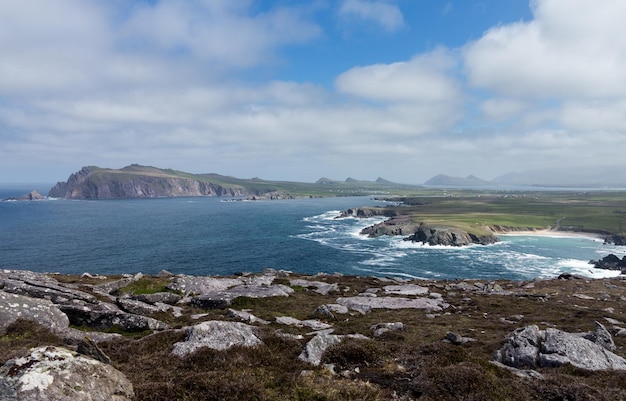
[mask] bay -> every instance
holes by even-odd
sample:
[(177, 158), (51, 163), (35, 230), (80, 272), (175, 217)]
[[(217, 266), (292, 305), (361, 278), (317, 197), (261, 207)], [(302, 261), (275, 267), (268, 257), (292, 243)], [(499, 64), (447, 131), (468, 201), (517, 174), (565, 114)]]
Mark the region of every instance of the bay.
[(131, 199), (90, 201), (50, 200), (27, 202), (0, 202), (0, 268), (23, 269), (46, 272), (108, 274), (135, 273), (155, 274), (163, 269), (176, 273), (199, 275), (228, 275), (240, 272), (257, 272), (267, 267), (309, 274), (339, 272), (343, 274), (445, 279), (468, 278), (521, 280), (542, 277), (554, 277), (563, 272), (571, 272), (596, 277), (616, 274), (592, 268), (587, 262), (614, 253), (621, 257), (625, 252), (623, 248), (603, 244), (601, 240), (590, 238), (558, 238), (527, 236), (507, 236), (495, 245), (457, 248), (424, 246), (406, 242), (398, 237), (367, 238), (359, 234), (361, 229), (382, 219), (335, 219), (340, 211), (352, 207), (385, 204), (368, 197), (359, 197), (257, 201), (206, 198)]

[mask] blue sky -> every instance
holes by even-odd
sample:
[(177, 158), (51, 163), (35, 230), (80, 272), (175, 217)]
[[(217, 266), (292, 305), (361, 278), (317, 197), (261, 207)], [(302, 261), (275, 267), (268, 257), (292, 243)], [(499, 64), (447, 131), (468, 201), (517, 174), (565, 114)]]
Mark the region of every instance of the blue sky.
[(0, 9), (0, 183), (57, 182), (86, 165), (117, 168), (136, 163), (197, 173), (215, 172), (244, 178), (255, 177), (280, 180), (315, 181), (318, 177), (375, 179), (379, 176), (398, 182), (421, 183), (439, 173), (460, 176), (472, 174), (488, 179), (512, 172), (535, 171), (537, 176), (571, 174), (622, 177), (626, 161), (622, 155), (626, 142), (626, 41), (622, 26), (626, 15), (626, 2), (619, 0), (483, 0), (312, 0), (308, 1), (186, 0), (3, 0)]

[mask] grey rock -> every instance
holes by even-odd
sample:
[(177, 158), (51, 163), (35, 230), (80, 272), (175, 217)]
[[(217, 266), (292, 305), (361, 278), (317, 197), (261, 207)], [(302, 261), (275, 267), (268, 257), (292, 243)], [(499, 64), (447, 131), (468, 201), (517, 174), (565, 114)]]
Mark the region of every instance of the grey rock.
[(325, 318), (330, 319), (335, 319), (335, 316), (327, 305), (321, 305), (315, 309), (314, 313), (315, 315), (319, 315)]
[(499, 362), (495, 361), (491, 361), (492, 364), (501, 368), (505, 369), (509, 371), (513, 374), (519, 377), (523, 378), (541, 380), (545, 380), (544, 376), (538, 372), (534, 370), (524, 370), (505, 365)]
[(289, 281), (292, 286), (300, 286), (306, 288), (312, 287), (316, 289), (314, 291), (322, 295), (327, 295), (331, 292), (339, 292), (339, 287), (337, 283), (332, 283), (332, 284), (324, 282), (318, 281), (311, 281), (300, 279), (294, 279)]
[(186, 341), (175, 343), (172, 353), (178, 356), (184, 356), (194, 352), (199, 348), (206, 347), (217, 350), (224, 350), (236, 345), (241, 346), (252, 347), (262, 343), (260, 339), (255, 335), (254, 327), (240, 322), (212, 321), (207, 321), (194, 326), (189, 327)]
[(337, 303), (355, 311), (362, 313), (366, 313), (373, 309), (421, 309), (430, 312), (436, 312), (441, 311), (450, 305), (439, 299), (425, 298), (414, 298), (410, 299), (401, 297), (366, 297), (359, 296), (355, 297), (337, 298)]
[(369, 340), (369, 338), (365, 336), (357, 334), (355, 335), (336, 335), (325, 332), (319, 332), (312, 339), (308, 341), (298, 358), (303, 361), (310, 363), (317, 366), (320, 365), (324, 352), (333, 345), (339, 344), (345, 338), (351, 338)]
[(112, 363), (110, 359), (100, 348), (96, 343), (87, 336), (85, 336), (78, 345), (76, 352), (80, 354), (85, 355), (104, 363), (108, 364)]
[[(537, 326), (533, 325), (516, 330), (507, 337), (507, 342), (494, 356), (495, 360), (509, 366), (517, 368), (524, 367), (556, 367), (569, 363), (577, 367), (590, 370), (626, 370), (626, 360), (608, 350), (602, 346), (582, 336), (565, 332), (552, 328), (540, 331)], [(600, 339), (601, 344), (606, 340)]]
[(225, 290), (232, 287), (244, 284), (243, 280), (240, 278), (226, 278), (185, 276), (178, 276), (173, 278), (171, 282), (166, 288), (170, 290), (177, 291), (187, 294), (192, 294), (201, 295)]
[(423, 295), (428, 294), (428, 288), (413, 284), (406, 284), (402, 285), (390, 285), (383, 287), (384, 291), (388, 294), (401, 295)]
[(595, 330), (588, 333), (583, 336), (586, 339), (603, 347), (608, 350), (613, 352), (617, 348), (611, 335), (609, 331), (600, 323), (597, 320), (595, 323)]
[(7, 327), (19, 318), (36, 322), (49, 328), (51, 331), (56, 332), (68, 328), (70, 322), (68, 318), (59, 308), (49, 300), (43, 299), (32, 298), (21, 295), (0, 291), (0, 333), (5, 331)]
[(150, 304), (163, 303), (173, 305), (180, 301), (181, 297), (180, 295), (170, 292), (156, 292), (158, 293), (148, 294), (132, 295), (131, 298), (132, 299)]
[(370, 330), (373, 331), (373, 337), (379, 337), (383, 334), (387, 332), (392, 331), (404, 330), (405, 325), (401, 322), (395, 322), (391, 323), (380, 323), (370, 326)]
[(626, 337), (626, 328), (619, 328), (616, 334), (614, 335), (617, 337)]
[(42, 273), (38, 273), (25, 270), (0, 270), (0, 286), (4, 291), (36, 298), (48, 299), (55, 303), (67, 303), (74, 299), (96, 304), (96, 298), (92, 295), (79, 290), (64, 286), (52, 278)]
[(457, 333), (452, 332), (448, 332), (445, 337), (445, 341), (447, 341), (455, 345), (459, 345), (470, 342), (476, 342), (477, 340), (473, 338), (468, 337), (464, 337)]
[(100, 401), (129, 401), (135, 397), (132, 385), (126, 377), (112, 366), (59, 347), (41, 347), (32, 349), (27, 356), (10, 360), (0, 368), (0, 400), (16, 400), (33, 401), (56, 400)]
[(229, 309), (228, 316), (238, 319), (248, 324), (252, 324), (257, 323), (265, 325), (270, 324), (270, 322), (259, 318), (252, 314), (248, 312), (244, 311), (238, 311), (233, 309)]
[(343, 336), (330, 334), (318, 334), (308, 341), (304, 349), (299, 356), (299, 359), (317, 366), (321, 363), (323, 354), (330, 346), (338, 344), (342, 341)]
[(137, 281), (143, 277), (143, 273), (138, 273), (134, 275), (129, 275), (121, 279), (105, 283), (94, 285), (93, 288), (94, 292), (105, 294), (110, 294), (123, 288), (127, 286), (131, 283)]
[(127, 331), (162, 330), (170, 329), (170, 326), (158, 320), (148, 317), (124, 312), (114, 305), (106, 303), (102, 303), (95, 305), (78, 305), (74, 304), (60, 305), (60, 309), (66, 314), (72, 324), (80, 326), (86, 326), (95, 328), (99, 330), (106, 330), (118, 326)]
[(161, 312), (162, 309), (150, 304), (140, 301), (131, 299), (123, 298), (116, 298), (116, 304), (122, 311), (134, 314), (141, 315), (150, 315), (154, 313)]
[(232, 300), (238, 297), (243, 296), (251, 298), (262, 298), (279, 296), (284, 297), (288, 296), (295, 291), (290, 287), (281, 284), (277, 285), (262, 286), (244, 285), (240, 285), (221, 291), (209, 292), (193, 298), (190, 302), (191, 306), (208, 309), (223, 309), (229, 306)]
[(323, 330), (328, 329), (332, 327), (332, 325), (314, 319), (304, 320), (300, 320), (292, 317), (286, 316), (280, 316), (276, 318), (276, 322), (280, 324), (289, 325), (300, 327), (307, 327), (314, 330)]

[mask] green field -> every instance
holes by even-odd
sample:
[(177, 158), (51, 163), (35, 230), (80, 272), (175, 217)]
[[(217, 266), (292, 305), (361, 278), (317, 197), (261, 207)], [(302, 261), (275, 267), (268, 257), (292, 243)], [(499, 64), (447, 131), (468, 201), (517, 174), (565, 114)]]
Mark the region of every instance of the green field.
[(499, 226), (516, 229), (558, 229), (562, 231), (574, 231), (607, 234), (624, 234), (626, 227), (626, 192), (610, 191), (575, 192), (551, 192), (543, 191), (529, 192), (469, 191), (441, 191), (436, 195), (429, 191), (406, 197), (389, 198), (403, 203), (399, 206), (390, 206), (385, 210), (393, 209), (395, 213), (411, 216), (411, 221), (453, 226), (465, 229), (471, 232), (481, 232), (484, 226)]

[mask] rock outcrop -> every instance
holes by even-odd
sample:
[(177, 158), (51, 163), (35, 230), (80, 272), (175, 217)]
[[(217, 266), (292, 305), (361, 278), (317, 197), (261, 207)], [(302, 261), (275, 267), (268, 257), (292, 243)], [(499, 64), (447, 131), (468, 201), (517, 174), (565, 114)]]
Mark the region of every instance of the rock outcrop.
[(36, 191), (34, 190), (29, 193), (18, 197), (11, 197), (4, 200), (9, 201), (28, 201), (41, 200), (45, 199), (45, 197)]
[(594, 265), (594, 268), (609, 270), (617, 270), (622, 272), (622, 274), (626, 274), (626, 255), (621, 259), (613, 254), (609, 254), (609, 255), (597, 261), (593, 260), (589, 262)]
[(626, 360), (610, 351), (607, 347), (611, 349), (612, 340), (606, 340), (611, 335), (598, 323), (601, 334), (596, 331), (582, 335), (578, 335), (551, 328), (541, 330), (535, 325), (528, 326), (514, 331), (507, 338), (506, 344), (496, 352), (494, 359), (503, 364), (517, 368), (527, 367), (531, 368), (546, 367), (556, 367), (568, 364), (587, 370), (626, 370)]
[(420, 224), (415, 233), (406, 238), (405, 241), (418, 242), (431, 245), (460, 246), (465, 246), (475, 244), (486, 245), (494, 243), (498, 241), (497, 237), (490, 235), (481, 235), (479, 236), (457, 228), (442, 226), (436, 226), (424, 224)]
[(194, 352), (199, 348), (206, 347), (217, 350), (223, 350), (236, 346), (252, 347), (263, 343), (257, 336), (254, 327), (240, 322), (212, 321), (207, 321), (188, 328), (188, 334), (186, 340), (175, 344), (172, 353), (178, 356), (184, 356)]
[(0, 368), (0, 400), (16, 400), (33, 401), (56, 400), (98, 401), (131, 401), (134, 397), (133, 386), (123, 374), (110, 365), (65, 349), (57, 347), (40, 347), (32, 349), (29, 355), (23, 357), (10, 360)]
[(251, 195), (248, 191), (237, 185), (230, 186), (222, 185), (212, 182), (208, 179), (187, 177), (170, 171), (144, 166), (132, 165), (119, 170), (105, 169), (93, 166), (84, 167), (79, 171), (71, 175), (66, 182), (58, 182), (49, 192), (49, 197), (75, 199), (105, 199), (128, 198), (143, 198), (189, 196), (244, 196)]

